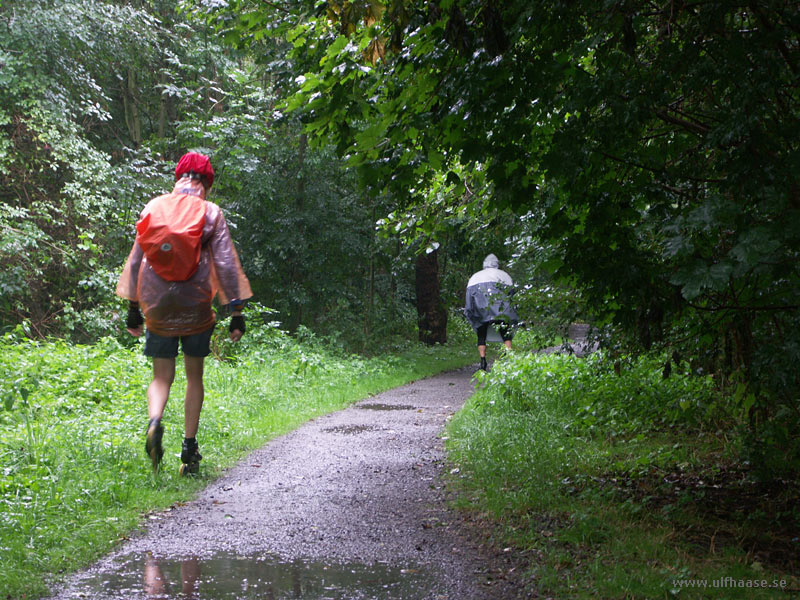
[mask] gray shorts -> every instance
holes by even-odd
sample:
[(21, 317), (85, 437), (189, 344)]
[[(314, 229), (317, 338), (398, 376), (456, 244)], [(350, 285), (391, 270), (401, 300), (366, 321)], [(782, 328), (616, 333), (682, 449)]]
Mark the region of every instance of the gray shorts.
[(145, 332), (145, 343), (144, 354), (149, 357), (158, 358), (175, 358), (178, 354), (178, 346), (180, 342), (184, 355), (194, 357), (207, 357), (210, 353), (210, 340), (214, 329), (214, 325), (206, 331), (186, 336), (177, 336), (167, 337), (158, 335), (147, 330)]

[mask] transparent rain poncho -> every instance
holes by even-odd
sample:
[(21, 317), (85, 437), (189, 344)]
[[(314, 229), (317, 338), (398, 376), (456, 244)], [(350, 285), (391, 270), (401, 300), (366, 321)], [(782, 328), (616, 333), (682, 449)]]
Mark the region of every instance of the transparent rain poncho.
[[(206, 331), (214, 325), (216, 316), (212, 308), (212, 301), (218, 292), (220, 304), (226, 305), (233, 301), (249, 299), (252, 295), (250, 284), (242, 268), (222, 211), (216, 204), (207, 201), (199, 265), (193, 276), (185, 281), (167, 281), (158, 276), (152, 268), (138, 243), (134, 243), (118, 283), (116, 293), (123, 298), (133, 301), (138, 301), (145, 317), (145, 325), (149, 331), (164, 336), (189, 335)], [(189, 194), (205, 198), (205, 190), (200, 182), (184, 178), (176, 182), (172, 195)], [(143, 210), (139, 218), (147, 213), (149, 204)]]
[(513, 292), (513, 279), (504, 271), (499, 269), (499, 261), (495, 255), (489, 253), (484, 260), (483, 269), (472, 275), (467, 285), (464, 314), (475, 330), (487, 323), (501, 321), (514, 325), (520, 321), (516, 310), (511, 304), (509, 299)]

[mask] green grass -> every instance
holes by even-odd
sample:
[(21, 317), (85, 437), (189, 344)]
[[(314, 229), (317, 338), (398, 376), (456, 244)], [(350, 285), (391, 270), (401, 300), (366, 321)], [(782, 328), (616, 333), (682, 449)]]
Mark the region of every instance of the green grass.
[(180, 446), (183, 434), (183, 371), (180, 364), (165, 415), (165, 454), (161, 473), (153, 475), (143, 449), (147, 414), (145, 392), (151, 373), (149, 361), (141, 355), (141, 342), (128, 349), (111, 338), (90, 346), (72, 345), (62, 341), (33, 342), (7, 337), (0, 341), (0, 539), (0, 598), (35, 598), (47, 592), (49, 585), (108, 551), (141, 522), (145, 513), (187, 500), (247, 452), (317, 416), (334, 411), (367, 396), (448, 369), (474, 362), (474, 349), (465, 344), (430, 348), (409, 345), (401, 355), (364, 358), (334, 350), (304, 331), (300, 342), (270, 327), (251, 324), (243, 342), (236, 348), (220, 334), (215, 340), (215, 355), (206, 362), (206, 396), (198, 438), (204, 458), (199, 478), (178, 477)]
[[(779, 587), (760, 588), (761, 582), (785, 581), (785, 589), (798, 589), (800, 506), (797, 482), (766, 482), (755, 480), (736, 455), (736, 407), (716, 393), (710, 379), (675, 373), (667, 379), (662, 378), (663, 358), (627, 362), (620, 377), (601, 360), (535, 355), (518, 351), (498, 361), (465, 408), (449, 424), (447, 433), (449, 457), (461, 467), (454, 481), (462, 507), (479, 513), (495, 524), (501, 544), (513, 546), (529, 563), (528, 584), (545, 598), (785, 598), (789, 595)], [(708, 588), (686, 587), (689, 579), (707, 583)]]

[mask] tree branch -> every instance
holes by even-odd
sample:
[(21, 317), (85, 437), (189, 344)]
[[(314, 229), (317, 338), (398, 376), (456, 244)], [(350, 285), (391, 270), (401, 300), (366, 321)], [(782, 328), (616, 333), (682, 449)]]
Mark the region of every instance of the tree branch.
[(761, 306), (748, 306), (724, 305), (713, 307), (706, 307), (687, 301), (687, 305), (697, 310), (705, 312), (740, 311), (771, 311), (775, 312), (790, 311), (796, 311), (800, 309), (800, 305), (783, 305)]
[[(776, 42), (777, 49), (792, 72), (796, 77), (798, 74), (798, 67), (789, 49), (782, 40)], [(763, 11), (756, 2), (750, 2), (749, 7), (757, 17), (758, 20), (765, 29), (771, 33), (774, 32), (775, 28), (767, 18)]]
[(670, 115), (666, 109), (659, 109), (655, 114), (662, 120), (677, 126), (701, 136), (705, 136), (710, 132), (710, 128), (702, 124), (693, 122), (685, 119)]

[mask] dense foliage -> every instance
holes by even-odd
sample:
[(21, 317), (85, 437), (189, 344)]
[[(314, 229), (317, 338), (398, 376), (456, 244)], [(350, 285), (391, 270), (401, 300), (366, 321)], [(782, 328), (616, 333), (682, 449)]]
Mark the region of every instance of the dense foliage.
[[(700, 3), (554, 2), (514, 1), (497, 5), (476, 0), (263, 3), (237, 0), (207, 12), (229, 39), (246, 48), (258, 36), (276, 34), (294, 45), (292, 56), (308, 70), (295, 79), (294, 93), (285, 106), (302, 114), (308, 133), (332, 143), (356, 166), (369, 188), (394, 191), (407, 212), (459, 213), (474, 221), (508, 210), (524, 218), (521, 256), (541, 256), (537, 267), (577, 290), (595, 324), (613, 326), (614, 343), (673, 350), (735, 392), (737, 401), (750, 410), (755, 452), (766, 439), (774, 450), (793, 439), (790, 461), (799, 464), (796, 361), (800, 358), (800, 239), (797, 176), (800, 95), (798, 89), (800, 11), (795, 3), (782, 0), (745, 4), (724, 0)], [(452, 187), (447, 200), (432, 207), (427, 191), (442, 176)]]
[[(453, 418), (447, 430), (449, 455), (457, 464), (453, 479), (463, 503), (501, 523), (496, 532), (504, 546), (515, 546), (529, 568), (523, 580), (534, 586), (536, 595), (561, 598), (775, 598), (797, 587), (797, 537), (800, 527), (797, 483), (775, 482), (770, 486), (756, 480), (738, 459), (748, 415), (721, 397), (712, 379), (678, 371), (664, 379), (661, 361), (650, 358), (630, 359), (619, 376), (599, 355), (584, 360), (567, 355), (538, 355), (516, 352), (495, 364), (465, 408)], [(711, 587), (723, 577), (735, 579), (734, 585)], [(709, 589), (690, 589), (691, 581), (705, 581)]]
[(259, 301), (279, 310), (278, 318), (291, 332), (305, 324), (358, 351), (414, 333), (414, 248), (395, 235), (379, 237), (374, 223), (388, 212), (389, 197), (360, 191), (353, 176), (328, 147), (309, 147), (296, 119), (275, 110), (296, 66), (285, 58), (286, 43), (269, 39), (258, 45), (259, 56), (225, 47), (205, 22), (177, 11), (175, 3), (153, 0), (135, 3), (90, 0), (38, 2), (5, 2), (0, 6), (1, 96), (0, 121), (0, 229), (0, 291), (0, 326), (9, 329), (22, 322), (32, 336), (67, 335), (82, 342), (120, 332), (119, 305), (114, 298), (114, 284), (133, 239), (133, 222), (147, 199), (170, 188), (174, 161), (189, 148), (210, 154), (217, 173), (211, 199), (223, 207)]
[(123, 223), (132, 216), (128, 186), (123, 183), (126, 173), (114, 175), (109, 153), (99, 140), (98, 132), (107, 128), (112, 116), (108, 109), (117, 86), (117, 77), (136, 56), (146, 57), (155, 35), (153, 17), (139, 10), (108, 5), (102, 11), (96, 3), (5, 2), (0, 10), (0, 177), (0, 291), (0, 319), (7, 324), (27, 319), (37, 333), (68, 329), (74, 324), (73, 305), (89, 311), (98, 297), (109, 291), (110, 279), (104, 254), (123, 231)]
[[(672, 358), (663, 371), (689, 366), (694, 373), (711, 374), (752, 426), (750, 458), (772, 466), (800, 465), (797, 361), (800, 357), (798, 189), (798, 10), (794, 3), (778, 0), (744, 6), (727, 0), (700, 3), (512, 2), (497, 6), (476, 0), (261, 3), (257, 2), (38, 0), (0, 5), (0, 263), (0, 322), (6, 330), (22, 322), (32, 336), (68, 335), (85, 341), (120, 330), (113, 283), (131, 243), (136, 214), (147, 199), (169, 187), (173, 161), (189, 148), (211, 153), (218, 175), (211, 199), (224, 207), (259, 300), (277, 309), (287, 330), (308, 326), (358, 350), (413, 333), (416, 320), (461, 305), (464, 282), (490, 250), (505, 260), (524, 292), (517, 296), (525, 319), (543, 325), (588, 318), (612, 353), (652, 349)], [(422, 259), (435, 249), (436, 262), (425, 277)], [(434, 299), (430, 309), (418, 303), (418, 295)]]

